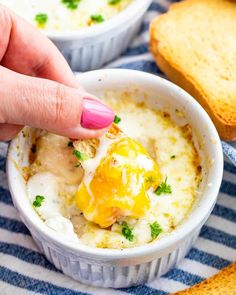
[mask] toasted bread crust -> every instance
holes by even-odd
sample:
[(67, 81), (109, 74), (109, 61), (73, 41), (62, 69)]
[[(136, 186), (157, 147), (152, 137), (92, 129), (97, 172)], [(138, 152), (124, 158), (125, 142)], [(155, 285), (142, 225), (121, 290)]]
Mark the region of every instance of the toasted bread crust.
[(172, 294), (173, 295), (224, 295), (235, 295), (236, 293), (236, 263), (233, 264), (225, 268), (221, 271), (215, 275), (210, 278), (205, 280), (189, 289), (179, 292)]
[[(94, 158), (96, 155), (96, 151), (99, 145), (100, 141), (98, 138), (94, 138), (96, 139), (77, 140), (73, 142), (74, 148), (79, 151), (86, 154), (90, 158)], [(123, 133), (117, 125), (113, 123), (105, 135), (105, 137), (112, 139), (113, 139), (117, 138), (123, 134)]]
[[(236, 140), (236, 92), (231, 94), (230, 100), (225, 94), (225, 99), (222, 103), (222, 97), (216, 98), (213, 99), (210, 92), (202, 86), (194, 75), (190, 75), (182, 65), (167, 49), (168, 46), (174, 47), (176, 45), (167, 43), (172, 41), (164, 33), (164, 27), (167, 23), (171, 26), (175, 23), (172, 18), (170, 25), (168, 20), (173, 17), (170, 12), (175, 11), (175, 15), (182, 14), (182, 10), (189, 4), (195, 9), (195, 4), (199, 2), (203, 3), (203, 0), (186, 0), (182, 2), (171, 5), (171, 11), (153, 20), (150, 27), (150, 49), (154, 56), (158, 66), (165, 73), (168, 78), (191, 94), (194, 98), (198, 100), (199, 102), (209, 114), (215, 124), (218, 131), (222, 139), (229, 140)], [(225, 0), (211, 0), (211, 2), (217, 1), (221, 2)], [(236, 12), (236, 2), (235, 4), (235, 14)], [(230, 90), (225, 89), (225, 93)], [(209, 64), (210, 67), (215, 65)], [(181, 15), (183, 19), (185, 15)], [(207, 0), (204, 5), (207, 5)]]

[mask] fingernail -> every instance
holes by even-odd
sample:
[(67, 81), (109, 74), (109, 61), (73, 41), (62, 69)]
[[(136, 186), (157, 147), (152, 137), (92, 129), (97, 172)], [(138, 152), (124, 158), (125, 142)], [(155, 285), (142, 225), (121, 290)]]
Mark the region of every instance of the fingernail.
[(85, 128), (92, 129), (102, 129), (108, 127), (114, 120), (114, 116), (115, 116), (113, 112), (110, 108), (103, 104), (98, 101), (87, 98), (84, 98), (83, 103), (83, 110), (81, 118), (81, 126)]

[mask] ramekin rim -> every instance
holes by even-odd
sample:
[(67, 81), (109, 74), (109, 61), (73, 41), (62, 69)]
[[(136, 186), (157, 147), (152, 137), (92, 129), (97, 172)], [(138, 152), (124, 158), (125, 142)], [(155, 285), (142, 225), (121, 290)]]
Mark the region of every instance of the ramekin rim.
[(138, 11), (142, 11), (144, 7), (149, 6), (152, 2), (152, 0), (133, 0), (135, 1), (130, 4), (122, 11), (110, 19), (105, 22), (92, 27), (79, 29), (80, 30), (68, 32), (68, 31), (63, 32), (43, 31), (41, 32), (49, 38), (55, 41), (62, 41), (76, 39), (83, 39), (92, 38), (99, 35), (105, 34), (106, 32), (114, 30), (114, 28), (121, 26), (121, 25), (126, 23), (128, 20), (132, 20), (132, 17), (136, 15)]
[(137, 257), (144, 254), (146, 255), (162, 251), (180, 241), (196, 228), (200, 227), (209, 215), (216, 201), (222, 179), (223, 171), (223, 154), (219, 136), (213, 123), (205, 111), (196, 100), (181, 88), (169, 81), (153, 74), (133, 70), (121, 69), (103, 69), (80, 74), (81, 75), (86, 75), (98, 73), (119, 73), (126, 72), (133, 75), (144, 75), (152, 79), (158, 79), (167, 87), (169, 87), (184, 99), (194, 106), (194, 112), (197, 112), (201, 114), (202, 118), (207, 124), (209, 131), (216, 141), (214, 145), (217, 155), (214, 169), (218, 172), (214, 174), (213, 181), (214, 185), (208, 188), (208, 193), (204, 192), (200, 203), (207, 202), (203, 209), (196, 208), (192, 217), (199, 217), (197, 218), (192, 218), (191, 222), (187, 219), (175, 230), (168, 235), (157, 241), (152, 243), (142, 245), (137, 247), (124, 249), (102, 249), (88, 246), (69, 241), (69, 240), (66, 241), (61, 238), (56, 236), (54, 232), (45, 225), (41, 226), (38, 216), (34, 221), (30, 219), (24, 211), (24, 207), (16, 197), (17, 193), (16, 188), (12, 186), (11, 176), (11, 172), (14, 167), (14, 165), (10, 159), (10, 155), (16, 142), (15, 138), (9, 146), (7, 158), (7, 175), (10, 192), (17, 204), (17, 208), (31, 226), (43, 237), (56, 244), (68, 252), (100, 259), (117, 259)]

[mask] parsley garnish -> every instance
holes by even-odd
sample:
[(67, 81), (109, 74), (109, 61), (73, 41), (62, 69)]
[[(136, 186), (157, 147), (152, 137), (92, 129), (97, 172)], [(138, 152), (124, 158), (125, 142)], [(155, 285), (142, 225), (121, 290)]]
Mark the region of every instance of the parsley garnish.
[(128, 240), (132, 242), (134, 238), (134, 234), (133, 236), (132, 230), (127, 223), (128, 222), (123, 222), (122, 225), (122, 233), (124, 237)]
[(72, 141), (68, 141), (67, 146), (69, 147), (73, 147), (73, 142)]
[(99, 14), (94, 14), (96, 15), (91, 15), (91, 17), (90, 17), (93, 22), (100, 23), (104, 21), (104, 17), (103, 16)]
[(114, 123), (117, 124), (121, 121), (121, 118), (116, 115), (115, 114)]
[(81, 0), (61, 0), (62, 3), (65, 4), (68, 9), (74, 10), (78, 8), (78, 5)]
[(121, 2), (123, 0), (108, 0), (108, 4), (113, 5), (115, 5)]
[(73, 151), (73, 155), (75, 155), (76, 156), (78, 160), (83, 161), (87, 160), (88, 159), (89, 159), (88, 155), (79, 151), (75, 150)]
[(172, 155), (171, 158), (171, 159), (175, 159), (176, 157), (176, 155)]
[(44, 26), (46, 23), (48, 19), (48, 18), (47, 14), (43, 13), (40, 13), (35, 16), (35, 20), (39, 26)]
[(151, 232), (151, 235), (152, 239), (156, 239), (158, 235), (162, 232), (162, 228), (160, 226), (157, 222), (153, 222), (155, 223), (149, 224)]
[(37, 195), (35, 198), (34, 203), (33, 201), (33, 206), (36, 207), (41, 207), (43, 200), (44, 202), (45, 197), (40, 195)]
[(167, 183), (167, 177), (166, 177), (164, 182), (163, 182), (159, 185), (155, 191), (156, 196), (157, 195), (166, 194), (171, 194), (172, 192), (171, 186), (168, 184)]

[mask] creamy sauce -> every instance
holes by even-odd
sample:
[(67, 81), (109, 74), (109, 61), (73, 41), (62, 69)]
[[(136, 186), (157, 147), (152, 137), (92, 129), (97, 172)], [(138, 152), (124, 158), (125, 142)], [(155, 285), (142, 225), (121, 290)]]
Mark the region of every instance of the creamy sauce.
[[(164, 180), (167, 176), (167, 181), (171, 188), (172, 192), (165, 194), (157, 195), (152, 190), (148, 191), (151, 204), (150, 208), (142, 218), (134, 219), (127, 217), (113, 224), (111, 228), (107, 229), (102, 229), (97, 225), (86, 220), (80, 211), (75, 205), (73, 201), (73, 195), (79, 185), (75, 182), (68, 184), (68, 177), (64, 169), (64, 176), (54, 173), (50, 167), (50, 180), (54, 176), (55, 181), (44, 181), (45, 189), (35, 182), (37, 182), (37, 176), (41, 173), (48, 173), (48, 165), (42, 163), (41, 155), (43, 154), (44, 162), (47, 162), (47, 153), (40, 153), (41, 149), (45, 151), (48, 141), (42, 138), (38, 140), (38, 147), (36, 159), (32, 166), (31, 175), (33, 175), (28, 182), (28, 187), (30, 192), (29, 196), (32, 203), (34, 195), (42, 193), (50, 194), (49, 198), (53, 198), (61, 204), (55, 208), (49, 204), (47, 210), (56, 212), (56, 217), (60, 216), (66, 218), (71, 223), (64, 227), (55, 219), (46, 223), (55, 230), (59, 232), (63, 231), (66, 236), (74, 236), (71, 232), (71, 224), (73, 224), (74, 230), (80, 242), (93, 247), (112, 248), (125, 248), (132, 247), (152, 242), (153, 240), (150, 229), (150, 224), (157, 222), (163, 231), (157, 236), (157, 240), (168, 234), (184, 221), (197, 197), (199, 184), (201, 180), (200, 160), (191, 138), (191, 128), (188, 126), (181, 127), (174, 124), (169, 116), (160, 112), (152, 110), (144, 104), (139, 104), (134, 102), (130, 94), (118, 94), (113, 92), (105, 94), (104, 99), (114, 110), (121, 119), (119, 126), (126, 134), (140, 142), (149, 152), (158, 165)], [(92, 167), (92, 162), (86, 161), (87, 168), (91, 176), (95, 168), (106, 153), (108, 144), (104, 141), (97, 152), (97, 157)], [(48, 134), (43, 137), (51, 138), (50, 144), (53, 149), (53, 140), (63, 142), (63, 145), (65, 153), (72, 154), (71, 149), (64, 144), (68, 139)], [(122, 233), (122, 228), (121, 224), (124, 220), (130, 227), (134, 236), (133, 241), (129, 241)], [(152, 162), (147, 160), (145, 157), (139, 156), (138, 163), (144, 167), (150, 168)], [(45, 207), (37, 211), (43, 219), (50, 218), (54, 213), (45, 213)], [(63, 159), (65, 163), (60, 162), (61, 166), (66, 167), (71, 160), (69, 156)], [(51, 166), (59, 167), (55, 157), (51, 162)], [(81, 179), (81, 170), (72, 171)], [(62, 153), (63, 149), (58, 149), (57, 152)], [(43, 206), (48, 206), (46, 200)], [(88, 177), (87, 184), (91, 181)], [(35, 165), (36, 162), (41, 165)]]
[(113, 5), (107, 0), (92, 0), (70, 1), (75, 3), (74, 9), (69, 6), (61, 0), (0, 0), (0, 3), (10, 8), (29, 22), (41, 29), (52, 32), (53, 31), (74, 31), (79, 29), (96, 25), (112, 18), (126, 8), (133, 0), (122, 0), (118, 3)]

